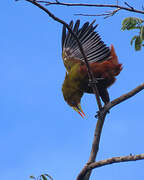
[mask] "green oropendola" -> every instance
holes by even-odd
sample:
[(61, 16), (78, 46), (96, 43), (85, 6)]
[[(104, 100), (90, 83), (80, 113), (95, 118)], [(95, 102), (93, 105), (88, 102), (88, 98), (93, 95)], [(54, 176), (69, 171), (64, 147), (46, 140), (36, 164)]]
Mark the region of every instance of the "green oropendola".
[[(97, 32), (95, 32), (97, 25), (94, 26), (95, 20), (91, 24), (87, 22), (79, 29), (80, 21), (81, 20), (77, 20), (73, 28), (73, 21), (71, 21), (69, 25), (72, 30), (77, 36), (82, 45), (84, 51), (93, 74), (96, 79), (97, 87), (101, 98), (106, 105), (110, 100), (107, 88), (113, 84), (116, 80), (115, 76), (119, 74), (122, 69), (122, 64), (119, 63), (113, 45), (111, 45), (111, 48), (107, 47), (101, 39), (101, 38)], [(82, 97), (84, 93), (94, 93), (90, 85), (89, 87), (89, 80), (88, 75), (87, 68), (85, 64), (84, 59), (79, 49), (77, 42), (70, 32), (67, 31), (65, 26), (63, 26), (62, 37), (62, 55), (63, 61), (67, 71), (64, 82), (62, 88), (63, 95), (66, 102), (76, 111), (83, 117), (84, 113), (81, 107), (80, 102)]]

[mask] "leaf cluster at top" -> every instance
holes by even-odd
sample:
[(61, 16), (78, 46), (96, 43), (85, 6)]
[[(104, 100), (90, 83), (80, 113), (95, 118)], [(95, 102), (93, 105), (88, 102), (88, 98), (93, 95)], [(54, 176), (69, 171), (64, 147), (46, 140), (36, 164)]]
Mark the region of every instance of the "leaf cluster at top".
[(128, 30), (139, 29), (139, 34), (134, 36), (131, 40), (131, 45), (132, 45), (134, 41), (135, 43), (135, 49), (136, 51), (141, 50), (142, 46), (144, 46), (143, 42), (144, 40), (144, 24), (143, 26), (144, 20), (136, 17), (127, 17), (129, 18), (125, 18), (122, 23), (122, 30)]

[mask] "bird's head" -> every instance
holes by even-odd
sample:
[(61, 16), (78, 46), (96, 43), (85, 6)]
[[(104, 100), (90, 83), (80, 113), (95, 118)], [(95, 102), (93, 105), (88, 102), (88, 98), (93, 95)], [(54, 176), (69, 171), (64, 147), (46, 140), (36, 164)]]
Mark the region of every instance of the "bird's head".
[(80, 102), (83, 95), (83, 92), (78, 90), (79, 89), (69, 88), (63, 85), (62, 90), (64, 98), (68, 105), (72, 107), (72, 109), (74, 109), (77, 113), (81, 115), (81, 117), (84, 117), (85, 115), (81, 107)]
[[(72, 101), (74, 100), (70, 101), (69, 100), (69, 104), (72, 108), (73, 109), (79, 114), (80, 114), (83, 119), (85, 115), (81, 107), (80, 102), (79, 103), (76, 101)], [(68, 101), (67, 102), (68, 104)]]
[(68, 105), (72, 107), (75, 111), (81, 115), (81, 117), (84, 117), (85, 115), (81, 107), (80, 102), (83, 95), (83, 91), (81, 91), (81, 89), (79, 87), (79, 82), (71, 80), (71, 78), (69, 78), (69, 77), (66, 73), (66, 75), (62, 88), (62, 90), (64, 98)]

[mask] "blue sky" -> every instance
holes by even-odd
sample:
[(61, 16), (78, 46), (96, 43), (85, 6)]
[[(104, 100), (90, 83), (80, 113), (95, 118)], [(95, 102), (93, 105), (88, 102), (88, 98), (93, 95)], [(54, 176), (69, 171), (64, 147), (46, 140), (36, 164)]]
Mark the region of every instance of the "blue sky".
[[(94, 95), (84, 94), (81, 104), (86, 116), (84, 120), (66, 104), (62, 95), (61, 88), (65, 75), (65, 70), (61, 56), (61, 34), (62, 26), (48, 17), (43, 11), (22, 0), (18, 2), (8, 0), (1, 2), (0, 18), (1, 16), (0, 41), (0, 116), (1, 121), (0, 130), (0, 178), (4, 180), (28, 180), (30, 175), (38, 176), (42, 173), (48, 173), (55, 179), (67, 179), (74, 180), (81, 169), (88, 159), (91, 147), (96, 120), (94, 117), (97, 107)], [(143, 129), (144, 125), (143, 110), (143, 92), (139, 92), (141, 93), (112, 109), (105, 122), (102, 134), (99, 153), (97, 159), (99, 160), (115, 156), (144, 153), (144, 145), (143, 140), (144, 134)], [(97, 29), (102, 38), (108, 46), (113, 43), (120, 61), (124, 67), (115, 84), (109, 88), (110, 97), (113, 99), (129, 91), (143, 82), (144, 72), (143, 49), (139, 52), (135, 52), (134, 48), (130, 46), (130, 40), (137, 32), (125, 32), (121, 31), (121, 23), (124, 18), (130, 16), (135, 16), (142, 17), (142, 15), (121, 11), (118, 14), (107, 20), (97, 16), (96, 20), (99, 25)], [(124, 179), (130, 179), (132, 180), (144, 178), (143, 169), (144, 165), (144, 161), (133, 162), (110, 165), (95, 170), (91, 179), (96, 179), (110, 180), (115, 179), (119, 180)], [(55, 15), (68, 22), (72, 19), (80, 18), (82, 23), (88, 20), (92, 21), (94, 17), (77, 17), (72, 14), (79, 13), (86, 13), (97, 14), (107, 9), (58, 7), (54, 6), (49, 8)], [(142, 0), (131, 2), (134, 7), (140, 8), (142, 4)]]

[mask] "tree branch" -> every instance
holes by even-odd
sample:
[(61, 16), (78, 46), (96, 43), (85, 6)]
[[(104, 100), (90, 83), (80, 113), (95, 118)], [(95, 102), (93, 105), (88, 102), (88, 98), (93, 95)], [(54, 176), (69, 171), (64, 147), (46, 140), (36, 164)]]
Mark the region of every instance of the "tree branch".
[(99, 14), (85, 14), (79, 13), (80, 14), (75, 14), (73, 15), (80, 16), (104, 16), (104, 20), (105, 19), (114, 15), (121, 9), (119, 8), (116, 9), (112, 11), (106, 11), (105, 13)]
[(103, 160), (89, 164), (87, 164), (84, 168), (82, 173), (81, 171), (81, 176), (79, 176), (79, 180), (82, 179), (83, 179), (83, 178), (86, 174), (88, 172), (92, 170), (93, 169), (98, 168), (103, 166), (112, 164), (116, 163), (125, 162), (133, 161), (142, 160), (144, 159), (144, 154), (141, 154), (137, 155), (130, 155), (126, 156), (114, 157), (104, 160)]
[(102, 160), (97, 162), (91, 163), (92, 164), (88, 165), (88, 169), (90, 169), (88, 170), (100, 167), (107, 165), (109, 165), (115, 163), (125, 162), (132, 161), (143, 160), (144, 158), (144, 154), (141, 154), (137, 155), (131, 155), (118, 157), (114, 157), (104, 160)]
[[(94, 163), (95, 160), (98, 152), (99, 148), (100, 139), (103, 126), (107, 112), (113, 107), (128, 99), (132, 97), (144, 89), (144, 83), (135, 88), (129, 92), (110, 102), (106, 105), (104, 107), (98, 115), (98, 119), (95, 130), (94, 136), (91, 153), (89, 159), (87, 163), (84, 167), (79, 174), (77, 178), (77, 180), (88, 180), (90, 176), (91, 172), (92, 169), (98, 167), (102, 166), (107, 165), (110, 159), (108, 160), (96, 162)], [(128, 156), (127, 155), (125, 159), (134, 159), (139, 157), (143, 157), (141, 159), (143, 159), (144, 154), (141, 155), (143, 156), (131, 156), (131, 158)], [(119, 160), (122, 160), (123, 158), (116, 159), (111, 158), (110, 164), (114, 163), (115, 159), (118, 162), (123, 162)], [(135, 159), (138, 160), (140, 160), (139, 159)], [(105, 165), (104, 163), (105, 161)]]
[(95, 162), (95, 161), (99, 148), (100, 139), (102, 131), (103, 126), (107, 112), (108, 111), (105, 111), (101, 110), (99, 114), (98, 112), (98, 120), (96, 124), (95, 132), (94, 133), (94, 137), (92, 145), (92, 147), (89, 159), (86, 165), (85, 167), (84, 165), (84, 167), (79, 174), (77, 178), (77, 180), (89, 180), (90, 176), (92, 171), (90, 171), (87, 169), (87, 165), (92, 163)]
[(130, 8), (134, 10), (134, 7), (133, 7), (126, 2), (123, 3), (128, 6)]
[(132, 97), (138, 93), (142, 90), (144, 89), (144, 83), (142, 83), (142, 84), (138, 86), (129, 92), (125, 94), (124, 94), (118, 98), (117, 98), (114, 100), (110, 102), (106, 105), (105, 105), (104, 109), (105, 107), (105, 111), (107, 111), (111, 109), (113, 107), (128, 99)]
[[(102, 7), (116, 8), (122, 10), (124, 10), (137, 13), (144, 14), (144, 11), (142, 10), (140, 10), (132, 8), (133, 7), (129, 5), (129, 7), (120, 6), (121, 5), (115, 4), (117, 5), (109, 4), (96, 4), (80, 3), (69, 3), (59, 2), (58, 0), (58, 2), (42, 1), (38, 1), (36, 2), (43, 3), (48, 6), (50, 5), (54, 5), (67, 6), (74, 6), (89, 7), (100, 7), (104, 8)], [(128, 3), (125, 2), (126, 5), (128, 6)]]

